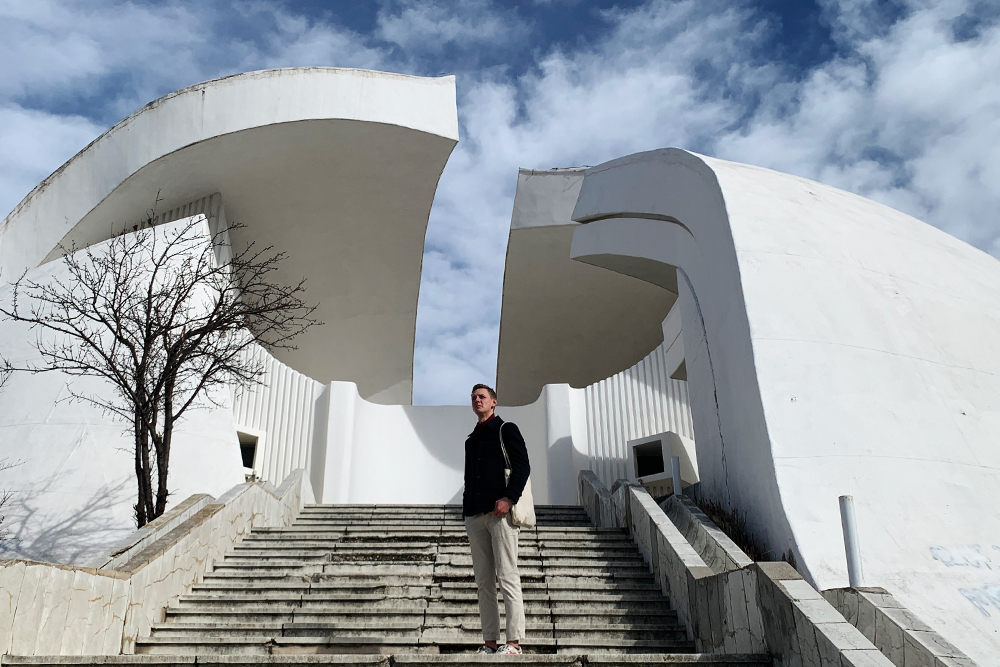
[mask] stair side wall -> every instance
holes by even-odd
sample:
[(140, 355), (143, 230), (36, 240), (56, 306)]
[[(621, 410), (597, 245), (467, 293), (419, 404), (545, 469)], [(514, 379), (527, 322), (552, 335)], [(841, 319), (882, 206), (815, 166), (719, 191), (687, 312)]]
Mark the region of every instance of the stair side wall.
[(698, 651), (708, 653), (770, 653), (784, 665), (795, 667), (802, 665), (839, 665), (843, 667), (892, 667), (892, 663), (856, 628), (848, 622), (787, 563), (753, 563), (737, 569), (716, 573), (705, 562), (692, 545), (643, 488), (625, 483), (610, 493), (591, 471), (583, 471), (579, 479), (584, 505), (596, 525), (627, 528), (694, 642)]
[(15, 560), (0, 561), (0, 655), (116, 655), (133, 653), (136, 639), (149, 633), (151, 624), (163, 620), (163, 609), (173, 603), (237, 542), (257, 526), (288, 526), (303, 504), (312, 501), (311, 487), (302, 471), (297, 471), (278, 489), (259, 483), (236, 486), (114, 570)]

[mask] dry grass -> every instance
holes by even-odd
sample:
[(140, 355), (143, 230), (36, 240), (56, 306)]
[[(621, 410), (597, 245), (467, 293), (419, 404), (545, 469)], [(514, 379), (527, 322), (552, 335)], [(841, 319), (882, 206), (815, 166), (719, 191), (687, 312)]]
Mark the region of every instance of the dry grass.
[(765, 548), (762, 542), (754, 534), (748, 525), (746, 512), (735, 509), (727, 509), (714, 500), (700, 499), (696, 502), (700, 509), (731, 539), (754, 561), (774, 561), (779, 560), (787, 562), (795, 569), (796, 565), (794, 554), (790, 551), (781, 553), (780, 557), (773, 551)]

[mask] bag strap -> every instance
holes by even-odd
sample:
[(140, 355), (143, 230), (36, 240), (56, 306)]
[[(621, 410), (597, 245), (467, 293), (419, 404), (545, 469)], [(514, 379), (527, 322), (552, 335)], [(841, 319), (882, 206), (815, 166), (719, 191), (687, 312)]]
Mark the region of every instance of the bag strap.
[(508, 470), (512, 470), (508, 455), (503, 441), (502, 432), (502, 427), (507, 422), (502, 422), (499, 428), (499, 435), (500, 443), (504, 459), (505, 459), (506, 467)]

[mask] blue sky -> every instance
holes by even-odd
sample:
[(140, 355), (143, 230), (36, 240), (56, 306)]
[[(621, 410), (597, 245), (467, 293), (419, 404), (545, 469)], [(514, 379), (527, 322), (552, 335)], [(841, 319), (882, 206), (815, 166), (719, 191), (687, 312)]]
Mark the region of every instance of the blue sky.
[(7, 212), (42, 179), (99, 134), (143, 104), (186, 85), (236, 72), (271, 67), (314, 65), (362, 67), (424, 75), (456, 74), (462, 139), (442, 177), (429, 224), (417, 325), (414, 401), (425, 404), (465, 402), (470, 384), (494, 378), (504, 256), (517, 168), (589, 165), (641, 150), (671, 145), (797, 174), (871, 197), (929, 222), (995, 255), (1000, 249), (1000, 3), (969, 0), (822, 0), (818, 2), (711, 0), (540, 0), (516, 2), (482, 0), (365, 2), (343, 0), (114, 2), (110, 1), (0, 0), (0, 208)]

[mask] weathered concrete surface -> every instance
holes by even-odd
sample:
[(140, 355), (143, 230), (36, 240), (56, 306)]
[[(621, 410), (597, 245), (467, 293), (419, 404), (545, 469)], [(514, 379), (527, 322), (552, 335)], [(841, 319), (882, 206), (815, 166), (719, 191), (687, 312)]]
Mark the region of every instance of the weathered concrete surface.
[[(253, 526), (288, 526), (303, 504), (312, 500), (311, 489), (302, 471), (297, 471), (278, 489), (262, 484), (244, 484), (236, 487), (166, 532), (144, 533), (135, 543), (144, 547), (113, 570), (13, 560), (0, 561), (0, 654), (31, 655), (114, 655), (133, 652), (137, 637), (148, 634), (151, 624), (161, 620), (164, 608), (185, 592), (217, 560), (221, 559), (237, 540), (248, 534)], [(141, 537), (157, 538), (147, 542)]]
[(298, 349), (277, 352), (282, 361), (323, 383), (339, 380), (356, 382), (363, 397), (381, 403), (411, 402), (413, 339), (426, 224), (438, 179), (459, 137), (454, 76), (431, 78), (343, 68), (303, 67), (243, 73), (193, 85), (149, 103), (107, 131), (40, 184), (0, 223), (0, 268), (6, 281), (53, 257), (56, 244), (86, 246), (108, 238), (141, 221), (151, 207), (160, 212), (220, 192), (227, 219), (246, 225), (231, 236), (237, 246), (251, 241), (289, 254), (274, 276), (285, 285), (309, 278), (308, 300), (319, 305), (315, 316), (326, 325), (307, 332), (296, 341)]
[(805, 577), (819, 590), (844, 586), (847, 578), (837, 497), (853, 494), (867, 584), (887, 588), (951, 642), (985, 665), (1000, 666), (1000, 608), (997, 604), (1000, 520), (995, 494), (1000, 485), (1000, 347), (994, 343), (1000, 324), (1000, 261), (931, 226), (876, 202), (801, 178), (670, 148), (623, 157), (587, 170), (573, 217), (577, 221), (571, 253), (577, 259), (664, 286), (676, 279), (702, 489), (706, 497), (747, 512), (751, 530), (776, 554), (791, 553)]
[(975, 667), (976, 663), (963, 652), (942, 637), (883, 588), (855, 588), (830, 589), (822, 592), (823, 596), (851, 623), (856, 627), (898, 667)]
[[(597, 524), (628, 527), (663, 590), (669, 592), (674, 607), (701, 652), (712, 653), (736, 652), (769, 653), (787, 666), (889, 667), (893, 664), (787, 563), (753, 563), (729, 540), (701, 548), (719, 562), (742, 566), (717, 572), (706, 564), (699, 552), (642, 487), (622, 483), (610, 494), (592, 472), (585, 471), (580, 474), (580, 490), (584, 505)], [(712, 530), (699, 531), (689, 524), (700, 519), (690, 514), (680, 523), (697, 540), (712, 540)], [(674, 515), (687, 512), (682, 501), (673, 506)], [(721, 550), (729, 557), (718, 556)]]

